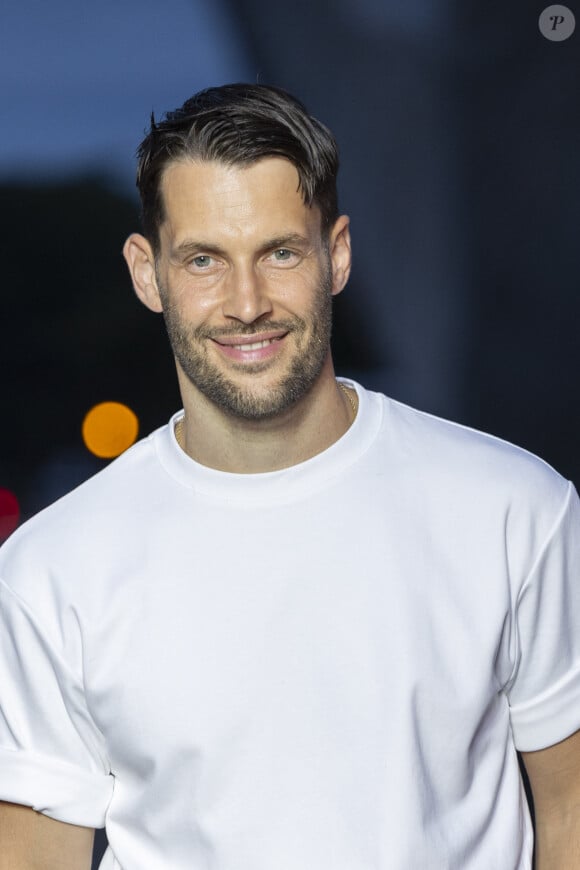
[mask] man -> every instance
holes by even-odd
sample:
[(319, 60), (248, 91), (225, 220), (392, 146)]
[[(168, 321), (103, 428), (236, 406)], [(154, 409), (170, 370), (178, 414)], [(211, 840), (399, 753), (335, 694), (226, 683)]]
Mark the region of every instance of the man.
[(344, 289), (350, 270), (349, 221), (336, 207), (337, 154), (332, 136), (291, 97), (276, 89), (239, 84), (202, 92), (153, 127), (140, 148), (138, 178), (145, 232), (128, 238), (124, 251), (138, 298), (165, 317), (185, 409), (89, 481), (26, 524), (4, 546), (1, 559), (0, 758), (0, 868), (89, 868), (93, 828), (106, 825), (110, 846), (101, 866), (107, 870), (425, 870), (523, 870), (531, 867), (532, 831), (515, 752), (522, 749), (536, 804), (539, 869), (580, 867), (580, 586), (579, 504), (574, 489), (542, 462), (511, 445), (416, 411), (335, 376), (329, 347), (332, 297)]

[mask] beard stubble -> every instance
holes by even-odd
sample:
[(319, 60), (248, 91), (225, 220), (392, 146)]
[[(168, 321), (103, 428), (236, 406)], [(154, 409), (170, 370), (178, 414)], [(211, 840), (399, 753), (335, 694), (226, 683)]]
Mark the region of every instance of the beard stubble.
[[(163, 315), (173, 354), (187, 378), (206, 398), (228, 415), (251, 421), (271, 419), (283, 413), (309, 392), (319, 376), (329, 352), (332, 323), (332, 271), (328, 257), (315, 300), (307, 320), (297, 317), (281, 320), (256, 321), (252, 324), (239, 324), (229, 329), (190, 328), (180, 317), (167, 292), (159, 282), (159, 290), (163, 305)], [(294, 337), (296, 348), (287, 370), (267, 391), (254, 392), (251, 385), (241, 386), (210, 360), (206, 347), (210, 341), (229, 334), (238, 336), (281, 329)], [(241, 363), (238, 370), (247, 376), (258, 375), (269, 366), (269, 362), (252, 364)]]

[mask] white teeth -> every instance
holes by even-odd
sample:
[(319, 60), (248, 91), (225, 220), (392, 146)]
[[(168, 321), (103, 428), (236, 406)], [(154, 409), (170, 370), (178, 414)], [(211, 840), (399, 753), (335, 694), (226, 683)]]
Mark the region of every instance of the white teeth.
[(262, 348), (272, 343), (275, 339), (265, 340), (248, 344), (233, 346), (237, 349), (243, 351), (250, 351)]

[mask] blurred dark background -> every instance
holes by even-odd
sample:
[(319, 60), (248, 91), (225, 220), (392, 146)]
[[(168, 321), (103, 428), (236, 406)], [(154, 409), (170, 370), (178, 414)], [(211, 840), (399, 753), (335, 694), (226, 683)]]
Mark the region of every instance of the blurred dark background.
[(552, 42), (541, 35), (537, 19), (547, 4), (516, 0), (508, 4), (478, 0), (356, 0), (294, 0), (293, 4), (248, 0), (179, 0), (89, 4), (60, 0), (48, 4), (7, 1), (0, 13), (0, 75), (2, 79), (2, 135), (0, 139), (0, 241), (2, 252), (0, 486), (17, 494), (24, 519), (104, 465), (84, 448), (79, 430), (85, 412), (98, 401), (115, 400), (130, 405), (140, 418), (142, 435), (164, 422), (180, 404), (161, 320), (143, 309), (133, 296), (120, 251), (126, 234), (138, 227), (138, 208), (133, 189), (133, 154), (153, 110), (159, 115), (204, 86), (248, 79), (278, 85), (296, 93), (337, 135), (342, 154), (341, 206), (352, 218), (355, 265), (349, 288), (336, 302), (334, 346), (337, 370), (401, 400), (513, 441), (539, 454), (578, 485), (580, 481), (579, 316), (580, 218), (580, 27), (567, 41)]

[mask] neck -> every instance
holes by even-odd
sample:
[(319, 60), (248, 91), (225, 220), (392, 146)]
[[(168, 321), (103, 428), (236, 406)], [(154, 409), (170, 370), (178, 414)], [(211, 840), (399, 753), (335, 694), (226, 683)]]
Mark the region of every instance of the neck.
[(330, 361), (308, 394), (282, 414), (271, 420), (250, 421), (226, 415), (197, 391), (182, 389), (185, 412), (183, 423), (178, 434), (179, 445), (197, 462), (217, 470), (236, 473), (260, 473), (277, 470), (298, 464), (325, 450), (343, 435), (350, 426), (356, 413), (356, 397), (353, 390), (350, 399), (339, 387)]

